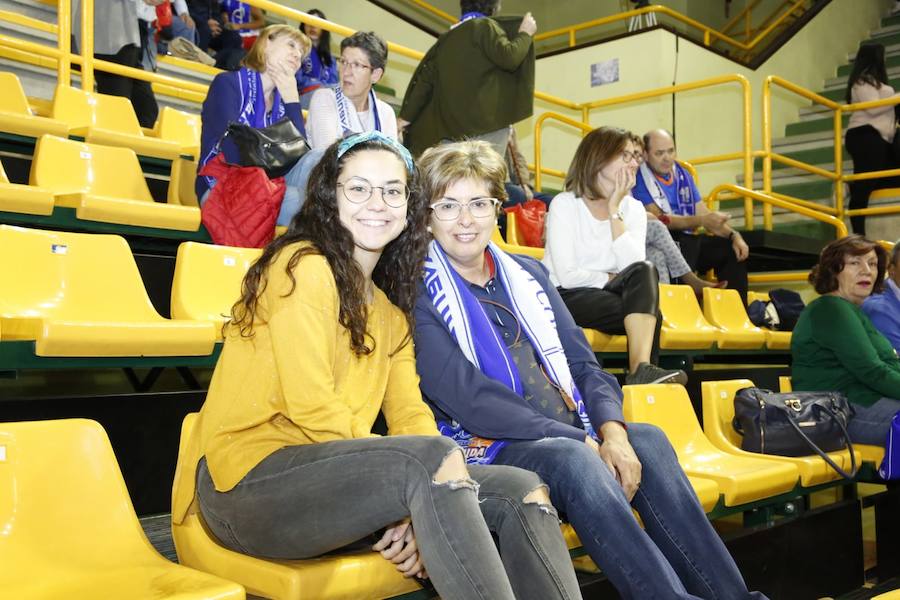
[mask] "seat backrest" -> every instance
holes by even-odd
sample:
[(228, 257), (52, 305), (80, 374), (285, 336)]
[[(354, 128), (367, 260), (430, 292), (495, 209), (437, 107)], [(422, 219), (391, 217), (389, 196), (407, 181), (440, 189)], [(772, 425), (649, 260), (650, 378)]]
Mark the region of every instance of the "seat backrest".
[(717, 439), (726, 441), (735, 446), (740, 447), (742, 438), (734, 429), (732, 422), (734, 415), (734, 398), (738, 390), (754, 386), (752, 381), (745, 379), (738, 380), (708, 381), (702, 382), (703, 429), (707, 437), (715, 443)]
[(199, 147), (201, 135), (202, 123), (199, 115), (180, 111), (171, 107), (163, 107), (157, 122), (156, 134), (159, 138), (177, 143), (183, 147)]
[(28, 101), (24, 91), (18, 78), (15, 74), (7, 72), (0, 72), (0, 87), (3, 91), (0, 95), (0, 111), (30, 116), (32, 115)]
[(666, 326), (688, 330), (707, 329), (712, 328), (704, 316), (693, 289), (689, 286), (685, 285), (659, 284), (659, 306)]
[(0, 225), (0, 256), (9, 258), (0, 261), (0, 281), (15, 282), (4, 287), (0, 299), (0, 316), (8, 318), (39, 317), (62, 319), (106, 321), (156, 321), (161, 319), (149, 300), (130, 249), (123, 237), (112, 235), (68, 233)]
[(703, 303), (704, 316), (711, 324), (728, 330), (761, 331), (758, 327), (754, 326), (750, 320), (740, 296), (736, 290), (705, 287), (703, 291), (704, 298)]
[(63, 564), (75, 569), (80, 562), (97, 567), (121, 563), (121, 556), (150, 548), (135, 514), (123, 479), (105, 431), (97, 422), (84, 419), (59, 420), (7, 423), (0, 423), (0, 529), (3, 541), (0, 545), (0, 561), (4, 566), (2, 579), (26, 582), (36, 577), (39, 582), (51, 564), (57, 571)]
[(678, 454), (711, 448), (710, 442), (705, 438), (694, 411), (686, 389), (682, 385), (668, 384), (652, 384), (650, 385), (627, 385), (623, 387), (624, 395), (623, 408), (626, 421), (650, 423), (662, 428)]
[(262, 249), (248, 249), (189, 242), (184, 242), (178, 247), (171, 299), (172, 318), (211, 321), (220, 323), (227, 319), (230, 314), (232, 306), (240, 297), (242, 281), (249, 268), (261, 255)]
[(2, 161), (0, 161), (0, 183), (7, 184), (9, 183), (9, 180), (5, 172), (5, 170), (2, 164)]
[(96, 114), (95, 107), (97, 101), (94, 94), (68, 85), (60, 85), (56, 87), (51, 109), (51, 117), (67, 124), (72, 128), (81, 128), (95, 125)]
[(95, 110), (94, 125), (99, 128), (136, 136), (144, 136), (130, 99), (124, 97), (104, 94), (94, 94), (97, 103), (93, 105)]
[(196, 193), (195, 183), (198, 164), (196, 160), (189, 160), (179, 157), (172, 161), (167, 199), (167, 203), (178, 205), (195, 207), (199, 208), (199, 204)]
[(80, 192), (116, 198), (154, 202), (152, 198), (136, 155), (132, 149), (91, 144), (45, 135), (38, 140), (30, 175), (31, 184), (56, 193), (67, 193)]
[(760, 292), (748, 291), (747, 298), (748, 305), (754, 301), (758, 300), (764, 302), (769, 302), (770, 298), (768, 292)]
[(172, 494), (172, 505), (174, 506), (176, 497), (178, 493), (178, 489), (179, 477), (177, 473), (186, 468), (196, 470), (196, 465), (188, 465), (182, 463), (187, 454), (187, 448), (189, 440), (199, 414), (195, 412), (186, 415), (183, 421), (181, 430), (177, 460), (176, 474), (173, 485)]
[(791, 376), (779, 376), (779, 384), (780, 392), (784, 393), (788, 393), (793, 391), (792, 386), (792, 381)]

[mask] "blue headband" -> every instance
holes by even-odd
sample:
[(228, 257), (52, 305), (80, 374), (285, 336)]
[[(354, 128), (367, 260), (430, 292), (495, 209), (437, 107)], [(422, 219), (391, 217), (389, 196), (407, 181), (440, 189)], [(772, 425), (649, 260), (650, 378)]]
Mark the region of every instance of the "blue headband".
[(408, 150), (402, 145), (392, 138), (387, 136), (376, 130), (354, 134), (343, 139), (338, 143), (337, 158), (339, 159), (348, 151), (355, 146), (362, 143), (374, 140), (382, 143), (388, 146), (396, 152), (402, 158), (405, 163), (409, 173), (413, 173), (414, 167), (413, 160)]

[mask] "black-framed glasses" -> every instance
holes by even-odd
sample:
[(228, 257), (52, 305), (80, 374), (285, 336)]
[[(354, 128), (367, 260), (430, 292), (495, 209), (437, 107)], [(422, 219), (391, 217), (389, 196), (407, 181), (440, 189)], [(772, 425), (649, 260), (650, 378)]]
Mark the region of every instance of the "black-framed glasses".
[(353, 61), (348, 61), (342, 58), (337, 60), (338, 64), (343, 68), (349, 69), (353, 71), (364, 70), (373, 70), (373, 66)]
[(390, 183), (383, 186), (374, 186), (365, 179), (354, 177), (342, 183), (338, 183), (337, 186), (342, 188), (344, 196), (350, 202), (356, 204), (361, 204), (367, 202), (371, 197), (375, 189), (381, 190), (382, 197), (386, 205), (394, 208), (398, 208), (403, 206), (407, 203), (410, 191), (404, 183)]
[(637, 162), (641, 157), (641, 153), (636, 151), (632, 152), (626, 151), (622, 151), (621, 156), (623, 161), (627, 163), (633, 161)]
[(482, 198), (474, 198), (465, 203), (452, 199), (442, 199), (430, 205), (436, 219), (444, 221), (450, 221), (458, 219), (462, 212), (464, 206), (472, 217), (478, 219), (492, 217), (496, 217), (496, 209), (501, 203), (497, 198), (484, 197)]

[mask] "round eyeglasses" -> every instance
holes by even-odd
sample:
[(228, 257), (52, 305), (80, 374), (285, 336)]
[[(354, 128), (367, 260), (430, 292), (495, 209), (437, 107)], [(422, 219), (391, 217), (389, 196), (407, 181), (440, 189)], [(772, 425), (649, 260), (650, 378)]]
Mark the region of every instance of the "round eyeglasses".
[(466, 203), (451, 199), (443, 199), (431, 204), (429, 208), (432, 210), (436, 219), (444, 221), (450, 221), (458, 219), (462, 212), (464, 206), (472, 217), (478, 219), (492, 217), (496, 217), (496, 208), (501, 204), (499, 200), (495, 198), (474, 198)]
[(361, 204), (367, 202), (371, 197), (375, 189), (381, 190), (383, 200), (389, 207), (398, 208), (403, 206), (407, 203), (409, 196), (409, 190), (405, 184), (399, 183), (390, 183), (383, 186), (374, 186), (364, 179), (358, 178), (353, 178), (343, 183), (338, 183), (337, 186), (342, 188), (344, 196), (350, 202), (356, 204)]

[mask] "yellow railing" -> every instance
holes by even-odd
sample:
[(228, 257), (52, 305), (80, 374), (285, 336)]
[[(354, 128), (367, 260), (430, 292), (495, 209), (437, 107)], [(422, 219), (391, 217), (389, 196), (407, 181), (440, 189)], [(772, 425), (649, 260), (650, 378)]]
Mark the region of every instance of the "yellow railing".
[[(593, 129), (589, 122), (591, 110), (604, 107), (634, 102), (651, 98), (704, 88), (735, 83), (740, 84), (742, 91), (742, 140), (740, 152), (692, 158), (690, 162), (696, 165), (737, 160), (743, 160), (743, 177), (746, 188), (753, 188), (753, 158), (751, 134), (751, 91), (749, 81), (740, 74), (731, 74), (610, 98), (575, 105), (573, 108), (582, 112), (582, 122), (557, 113), (547, 112), (536, 118), (534, 128), (535, 188), (541, 190), (541, 178), (544, 173), (556, 175), (559, 171), (551, 172), (543, 166), (542, 153), (542, 142), (543, 124), (550, 119), (581, 129), (583, 134)], [(745, 226), (748, 230), (753, 228), (752, 200), (745, 197)]]
[(789, 15), (797, 10), (797, 3), (792, 0), (785, 0), (773, 11), (757, 26), (753, 26), (753, 10), (758, 5), (761, 0), (752, 0), (722, 27), (721, 32), (725, 34), (731, 34), (732, 30), (740, 23), (743, 22), (743, 34), (745, 42), (750, 40), (754, 34), (768, 27), (770, 23), (781, 15), (784, 8), (790, 6), (790, 8), (787, 12)]
[(422, 0), (408, 0), (409, 2), (434, 15), (441, 19), (446, 21), (452, 24), (457, 22), (458, 18)]

